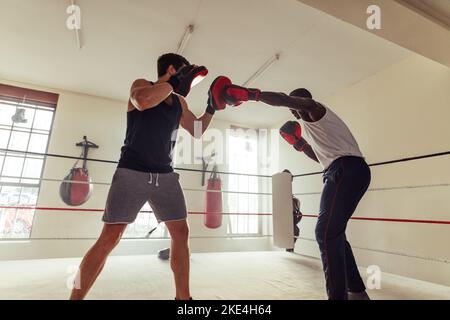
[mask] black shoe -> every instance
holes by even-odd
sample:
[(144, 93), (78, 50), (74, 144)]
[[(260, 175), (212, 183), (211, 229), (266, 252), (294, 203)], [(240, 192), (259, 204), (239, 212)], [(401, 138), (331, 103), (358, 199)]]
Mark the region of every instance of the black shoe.
[(289, 252), (293, 253), (294, 251), (294, 249), (286, 249), (286, 252)]
[(348, 300), (371, 300), (366, 291), (362, 291), (364, 292), (349, 292), (348, 295)]

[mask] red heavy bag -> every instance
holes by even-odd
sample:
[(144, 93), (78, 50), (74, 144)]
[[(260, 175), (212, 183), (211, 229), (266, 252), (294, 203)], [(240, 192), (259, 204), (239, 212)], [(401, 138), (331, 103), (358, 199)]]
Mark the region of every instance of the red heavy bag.
[[(220, 178), (217, 174), (215, 168), (212, 174), (208, 181), (207, 189), (206, 194), (206, 208), (204, 218), (204, 223), (206, 227), (212, 229), (219, 228), (222, 224), (222, 193), (216, 191), (221, 191), (221, 182)], [(217, 192), (211, 192), (208, 190), (215, 191)]]
[[(83, 168), (72, 168), (69, 173), (64, 179), (60, 186), (60, 194), (61, 198), (67, 205), (72, 206), (79, 206), (85, 203), (90, 197), (92, 192), (93, 186), (87, 170)], [(77, 183), (75, 182), (84, 182), (82, 183)], [(73, 183), (70, 181), (74, 181), (75, 183)]]

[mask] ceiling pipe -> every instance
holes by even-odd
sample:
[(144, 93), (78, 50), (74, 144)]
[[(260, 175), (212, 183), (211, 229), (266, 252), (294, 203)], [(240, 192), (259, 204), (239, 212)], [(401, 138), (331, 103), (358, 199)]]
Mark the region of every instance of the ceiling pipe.
[(280, 53), (276, 53), (261, 66), (247, 81), (243, 83), (243, 86), (246, 87), (250, 85), (266, 71), (276, 62), (280, 59)]
[(194, 25), (192, 24), (190, 24), (186, 29), (182, 39), (181, 40), (178, 46), (176, 53), (182, 55), (184, 51), (187, 46), (192, 34), (194, 30)]

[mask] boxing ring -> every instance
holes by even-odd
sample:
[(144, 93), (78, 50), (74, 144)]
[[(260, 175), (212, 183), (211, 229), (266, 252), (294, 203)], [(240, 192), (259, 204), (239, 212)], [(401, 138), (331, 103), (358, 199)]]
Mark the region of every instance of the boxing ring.
[[(314, 232), (314, 226), (317, 216), (321, 171), (294, 175), (292, 183), (290, 174), (283, 173), (270, 175), (215, 171), (224, 178), (221, 191), (183, 185), (183, 175), (198, 175), (205, 171), (192, 168), (175, 168), (181, 175), (181, 181), (188, 205), (188, 217), (191, 229), (204, 231), (191, 233), (192, 261), (192, 282), (200, 291), (200, 299), (324, 299), (323, 279)], [(141, 212), (150, 222), (140, 232), (124, 236), (125, 243), (111, 259), (112, 269), (99, 278), (99, 291), (91, 293), (90, 298), (107, 299), (121, 298), (142, 299), (164, 299), (171, 296), (169, 287), (170, 271), (167, 261), (157, 260), (155, 253), (169, 244), (168, 234), (163, 225), (157, 226), (151, 210), (144, 207)], [(395, 276), (396, 270), (388, 268), (390, 258), (403, 262), (405, 266), (413, 259), (423, 263), (430, 263), (442, 269), (449, 269), (450, 259), (449, 252), (432, 252), (424, 254), (414, 248), (410, 250), (396, 250), (394, 243), (391, 250), (386, 244), (386, 239), (372, 238), (366, 241), (352, 243), (358, 262), (367, 267), (379, 259), (386, 268), (383, 284), (387, 291), (374, 291), (371, 295), (384, 299), (404, 298), (409, 299), (450, 299), (450, 287)], [(49, 292), (45, 298), (65, 299), (68, 292), (65, 286), (71, 268), (76, 267), (80, 260), (69, 253), (54, 256), (44, 260), (36, 260), (43, 251), (41, 247), (33, 258), (25, 260), (3, 258), (0, 264), (0, 291), (6, 299), (39, 298), (35, 295), (28, 295), (14, 288), (30, 288), (40, 281), (51, 287), (51, 280), (58, 281), (58, 289)], [(446, 239), (450, 222), (450, 212), (441, 212), (439, 218), (430, 217), (418, 218), (390, 213), (379, 216), (367, 211), (363, 199), (362, 206), (351, 219), (349, 230), (350, 239), (363, 233), (371, 234), (380, 228), (390, 229), (392, 225), (414, 226), (413, 237), (423, 228), (437, 228), (436, 233), (446, 233), (440, 237)], [(52, 216), (56, 219), (61, 215), (73, 215), (86, 217), (86, 223), (100, 224), (100, 215), (105, 209), (91, 205), (90, 201), (80, 207), (56, 206), (21, 203), (14, 204), (0, 204), (2, 215), (13, 212), (17, 215), (22, 211), (32, 212), (35, 219), (40, 215)], [(76, 229), (67, 231), (68, 235), (57, 231), (46, 236), (32, 231), (29, 237), (2, 237), (0, 244), (14, 244), (33, 243), (33, 249), (51, 244), (64, 252), (65, 246), (80, 242), (86, 248), (97, 239), (98, 228), (92, 227), (89, 235), (77, 236)], [(226, 204), (220, 212), (221, 222), (217, 228), (207, 228), (205, 220), (209, 213), (205, 211), (205, 200), (208, 195), (219, 194), (223, 197), (247, 197), (257, 202), (257, 210), (229, 211)], [(444, 182), (409, 185), (371, 186), (366, 196), (371, 204), (379, 193), (419, 191), (423, 189), (439, 190), (439, 199), (448, 204), (449, 197), (440, 199), (442, 193), (450, 195), (450, 183)], [(292, 210), (292, 196), (298, 197), (302, 205), (303, 218), (300, 224), (300, 232), (294, 253), (283, 252), (294, 245)], [(369, 165), (375, 170), (387, 166), (430, 159), (448, 160), (449, 152), (433, 154), (376, 163)], [(246, 179), (258, 179), (258, 191), (241, 191), (226, 189), (231, 176)], [(119, 284), (132, 282), (123, 297), (113, 296), (109, 290)], [(233, 225), (245, 224), (253, 221), (257, 232), (233, 232)], [(54, 177), (40, 177), (39, 182), (55, 188), (65, 180)], [(28, 275), (21, 278), (14, 275), (17, 270), (30, 270), (42, 270), (41, 276)], [(78, 157), (47, 153), (34, 154), (49, 158), (73, 160)], [(108, 188), (110, 182), (93, 180), (89, 183), (96, 188)], [(96, 159), (87, 159), (92, 163), (115, 165), (115, 161)], [(0, 153), (33, 155), (33, 153), (2, 149)], [(131, 242), (140, 242), (140, 249), (131, 253), (126, 251), (132, 246)], [(427, 278), (427, 273), (415, 277), (411, 272), (410, 277), (423, 280)], [(137, 268), (127, 275), (127, 266)], [(395, 289), (402, 288), (402, 293), (394, 294)], [(148, 236), (149, 230), (156, 227), (156, 231)], [(406, 232), (402, 236), (407, 242), (409, 236)], [(135, 283), (143, 276), (141, 285)], [(88, 183), (67, 181), (71, 183)]]

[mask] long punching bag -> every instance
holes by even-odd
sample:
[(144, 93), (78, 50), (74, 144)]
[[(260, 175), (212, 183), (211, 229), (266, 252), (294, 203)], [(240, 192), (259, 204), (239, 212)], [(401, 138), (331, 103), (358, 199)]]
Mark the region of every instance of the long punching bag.
[(206, 208), (204, 218), (204, 223), (207, 228), (214, 229), (219, 228), (222, 224), (222, 201), (221, 184), (221, 180), (217, 173), (217, 168), (218, 167), (214, 166), (213, 172), (208, 180), (206, 195)]

